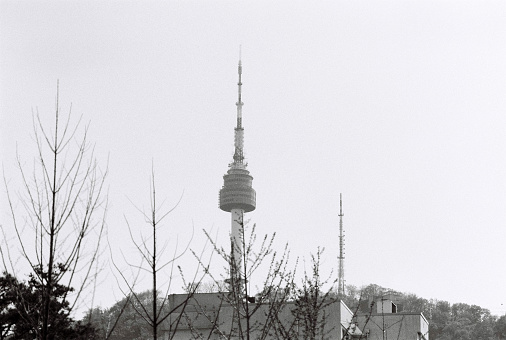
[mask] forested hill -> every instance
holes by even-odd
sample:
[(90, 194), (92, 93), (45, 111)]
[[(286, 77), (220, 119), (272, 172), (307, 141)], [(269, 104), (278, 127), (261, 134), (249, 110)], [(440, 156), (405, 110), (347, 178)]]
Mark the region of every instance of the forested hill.
[(429, 328), (430, 340), (491, 340), (506, 339), (506, 315), (499, 317), (490, 314), (489, 310), (476, 305), (469, 305), (465, 303), (457, 303), (451, 304), (447, 301), (421, 298), (411, 293), (403, 293), (373, 284), (361, 287), (361, 288), (351, 285), (346, 286), (344, 302), (348, 305), (353, 312), (358, 311), (359, 307), (359, 302), (368, 301), (374, 297), (388, 293), (392, 293), (397, 297), (395, 302), (398, 306), (399, 312), (422, 312), (429, 322)]

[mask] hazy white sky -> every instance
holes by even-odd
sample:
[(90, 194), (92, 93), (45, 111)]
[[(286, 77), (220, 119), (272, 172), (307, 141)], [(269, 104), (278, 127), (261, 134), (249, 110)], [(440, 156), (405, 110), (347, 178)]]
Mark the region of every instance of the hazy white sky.
[[(31, 137), (32, 109), (37, 108), (46, 122), (51, 124), (57, 78), (60, 82), (60, 100), (63, 110), (72, 105), (75, 113), (91, 124), (90, 137), (96, 144), (96, 155), (104, 167), (109, 156), (109, 201), (108, 228), (116, 246), (130, 249), (123, 216), (136, 218), (127, 197), (140, 206), (149, 206), (149, 174), (154, 159), (159, 194), (174, 203), (184, 190), (182, 202), (167, 221), (166, 237), (188, 240), (194, 226), (193, 249), (201, 249), (203, 240), (201, 229), (209, 229), (225, 242), (230, 228), (230, 215), (218, 209), (218, 192), (232, 155), (237, 93), (237, 60), (242, 44), (245, 150), (257, 195), (257, 210), (248, 215), (260, 234), (276, 232), (278, 248), (288, 241), (293, 257), (306, 257), (320, 246), (326, 248), (323, 266), (337, 271), (339, 194), (343, 192), (346, 236), (346, 283), (358, 285), (373, 283), (421, 296), (480, 305), (499, 315), (506, 312), (506, 208), (506, 3), (502, 1), (410, 1), (265, 2), (260, 1), (76, 2), (0, 1), (0, 103), (1, 159), (6, 177), (15, 183), (16, 174), (14, 164), (16, 145), (24, 159), (30, 164), (34, 146)], [(11, 226), (2, 189), (1, 225)], [(106, 307), (114, 301), (109, 294), (98, 298)], [(108, 292), (115, 285), (110, 275), (103, 285)]]

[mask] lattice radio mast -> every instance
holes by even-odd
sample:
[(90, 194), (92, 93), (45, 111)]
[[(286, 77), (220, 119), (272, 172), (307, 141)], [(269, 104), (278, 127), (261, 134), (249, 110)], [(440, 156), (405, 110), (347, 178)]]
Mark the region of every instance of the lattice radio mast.
[(338, 296), (340, 297), (344, 296), (345, 292), (344, 268), (344, 244), (343, 217), (344, 215), (342, 209), (342, 194), (340, 194), (340, 211), (339, 218), (340, 216), (339, 225), (339, 250), (340, 250), (338, 259), (339, 259), (338, 285)]

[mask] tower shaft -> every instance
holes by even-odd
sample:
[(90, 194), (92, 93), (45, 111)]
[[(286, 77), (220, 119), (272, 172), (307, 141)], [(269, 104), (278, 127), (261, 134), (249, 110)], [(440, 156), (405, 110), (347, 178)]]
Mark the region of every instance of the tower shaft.
[(231, 212), (231, 269), (230, 267), (231, 274), (236, 280), (240, 278), (241, 269), (242, 265), (244, 232), (244, 209), (232, 209)]

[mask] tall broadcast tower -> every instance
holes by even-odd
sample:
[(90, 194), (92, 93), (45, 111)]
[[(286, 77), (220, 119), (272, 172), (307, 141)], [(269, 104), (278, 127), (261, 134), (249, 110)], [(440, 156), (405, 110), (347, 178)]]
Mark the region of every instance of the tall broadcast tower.
[(242, 72), (242, 68), (241, 59), (239, 59), (238, 70), (239, 79), (238, 84), (237, 119), (237, 124), (235, 128), (235, 137), (234, 141), (235, 151), (233, 157), (233, 162), (229, 164), (229, 169), (223, 177), (224, 183), (219, 193), (219, 204), (221, 210), (231, 213), (231, 255), (232, 259), (231, 264), (231, 279), (240, 274), (241, 260), (243, 253), (243, 239), (244, 213), (255, 210), (256, 204), (256, 193), (252, 186), (252, 182), (253, 178), (246, 168), (247, 164), (244, 160), (244, 129), (242, 125), (242, 108), (243, 104), (241, 96), (241, 88), (242, 84), (241, 80)]
[(340, 211), (339, 218), (340, 216), (339, 227), (339, 248), (340, 250), (338, 259), (339, 259), (338, 285), (338, 296), (341, 297), (344, 295), (345, 291), (344, 268), (344, 245), (343, 222), (343, 217), (344, 215), (342, 211), (342, 194), (340, 194)]

